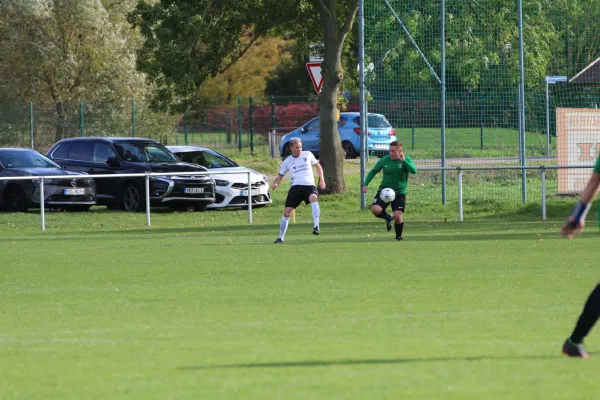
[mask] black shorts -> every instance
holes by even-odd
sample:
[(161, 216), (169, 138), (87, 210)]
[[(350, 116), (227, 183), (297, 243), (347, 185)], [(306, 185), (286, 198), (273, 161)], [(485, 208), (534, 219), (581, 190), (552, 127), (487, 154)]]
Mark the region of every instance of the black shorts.
[(405, 208), (406, 200), (406, 194), (396, 194), (395, 199), (390, 203), (385, 203), (380, 197), (380, 191), (378, 191), (375, 196), (372, 202), (372, 205), (379, 205), (384, 211), (391, 203), (392, 207), (392, 211), (399, 211), (404, 212)]
[(291, 187), (286, 198), (285, 207), (289, 207), (294, 208), (298, 207), (303, 200), (307, 204), (309, 204), (309, 197), (313, 194), (318, 195), (318, 191), (314, 185), (308, 186), (295, 185)]

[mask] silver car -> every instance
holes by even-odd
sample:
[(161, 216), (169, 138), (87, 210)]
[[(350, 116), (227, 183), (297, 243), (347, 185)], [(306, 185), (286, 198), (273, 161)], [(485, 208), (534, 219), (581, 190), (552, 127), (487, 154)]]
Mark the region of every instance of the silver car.
[[(168, 146), (166, 147), (184, 162), (195, 164), (205, 167), (209, 170), (216, 183), (216, 198), (213, 204), (208, 205), (208, 208), (239, 207), (247, 207), (248, 203), (248, 177), (247, 172), (250, 172), (252, 205), (254, 207), (259, 207), (272, 203), (267, 176), (251, 169), (241, 167), (235, 162), (223, 155), (213, 150), (207, 148), (195, 146)], [(219, 174), (219, 172), (228, 172), (227, 174)], [(229, 172), (240, 172), (231, 175)]]

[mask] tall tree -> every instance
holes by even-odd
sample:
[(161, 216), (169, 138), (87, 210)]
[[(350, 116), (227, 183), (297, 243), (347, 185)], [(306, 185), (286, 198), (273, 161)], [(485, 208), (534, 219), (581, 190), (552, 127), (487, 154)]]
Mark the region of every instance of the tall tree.
[[(324, 59), (322, 64), (323, 84), (319, 99), (320, 127), (320, 150), (327, 186), (326, 192), (341, 193), (345, 191), (343, 172), (344, 154), (337, 129), (337, 95), (344, 76), (341, 60), (345, 40), (351, 30), (358, 7), (358, 0), (167, 0), (163, 0), (153, 4), (140, 0), (135, 11), (128, 15), (132, 26), (139, 27), (144, 39), (144, 44), (138, 55), (138, 68), (148, 74), (150, 81), (158, 85), (158, 93), (153, 104), (160, 109), (182, 110), (194, 106), (194, 98), (201, 84), (209, 78), (225, 71), (239, 59), (257, 39), (293, 26), (299, 37), (311, 42), (322, 42)], [(250, 32), (253, 38), (247, 45), (243, 40)]]
[[(238, 96), (248, 97), (263, 93), (267, 84), (266, 80), (272, 70), (276, 68), (280, 60), (285, 60), (289, 58), (285, 51), (287, 41), (280, 37), (271, 37), (257, 40), (239, 60), (224, 72), (209, 79), (199, 86), (197, 96), (205, 99), (210, 102), (232, 104)], [(250, 36), (247, 40), (251, 40)]]
[(130, 10), (133, 6), (133, 0), (64, 0), (42, 1), (4, 0), (0, 4), (0, 75), (2, 82), (0, 89), (4, 101), (23, 102), (52, 105), (55, 110), (55, 141), (69, 134), (69, 120), (72, 116), (68, 109), (69, 103), (75, 100), (100, 100), (105, 101), (131, 99), (143, 89), (143, 76), (135, 70), (133, 58), (135, 48), (134, 35), (124, 29), (124, 18), (118, 14), (129, 5)]

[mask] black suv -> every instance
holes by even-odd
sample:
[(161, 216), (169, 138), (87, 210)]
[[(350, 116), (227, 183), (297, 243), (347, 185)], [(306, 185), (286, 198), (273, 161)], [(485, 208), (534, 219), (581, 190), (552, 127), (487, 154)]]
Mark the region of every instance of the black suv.
[[(102, 174), (120, 174), (154, 172), (166, 172), (165, 176), (153, 176), (150, 180), (150, 203), (154, 206), (167, 206), (173, 208), (185, 208), (192, 207), (197, 210), (204, 211), (208, 205), (215, 202), (215, 181), (208, 175), (187, 175), (177, 176), (176, 172), (207, 172), (206, 168), (182, 162), (171, 152), (155, 140), (147, 138), (88, 137), (61, 139), (48, 151), (47, 156), (67, 170), (95, 175)], [(116, 177), (114, 178), (96, 178), (97, 203), (105, 205), (110, 209), (120, 208), (127, 211), (141, 211), (145, 209), (145, 177)]]

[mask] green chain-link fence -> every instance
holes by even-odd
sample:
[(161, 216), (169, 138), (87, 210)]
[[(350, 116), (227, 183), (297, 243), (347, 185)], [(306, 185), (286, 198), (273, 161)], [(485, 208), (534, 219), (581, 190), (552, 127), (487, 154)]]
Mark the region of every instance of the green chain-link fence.
[[(588, 127), (567, 132), (570, 128), (557, 129), (557, 125), (566, 126), (572, 123), (557, 117), (556, 108), (593, 109), (600, 107), (600, 72), (584, 83), (573, 78), (600, 57), (600, 3), (580, 0), (551, 1), (511, 0), (364, 0), (365, 87), (368, 112), (384, 113), (395, 129), (406, 151), (424, 167), (463, 165), (564, 165), (581, 164), (581, 150), (571, 147), (561, 160), (557, 143), (567, 133), (583, 142), (600, 143), (600, 137), (585, 136)], [(525, 198), (537, 199), (539, 188), (539, 173), (496, 170), (465, 176), (465, 184), (477, 183), (477, 195), (466, 190), (465, 195), (480, 199), (520, 199), (524, 188)], [(413, 180), (420, 194), (435, 203), (439, 198), (439, 172), (425, 172)], [(522, 42), (524, 52), (524, 160), (520, 160), (521, 144), (519, 106), (520, 60), (519, 47)], [(549, 195), (574, 194), (579, 190), (559, 184), (558, 172), (548, 170), (546, 176)], [(448, 173), (448, 200), (455, 199), (452, 185), (456, 175)], [(522, 3), (523, 36), (520, 44), (518, 10)], [(558, 82), (546, 86), (547, 76), (565, 76)], [(586, 110), (568, 118), (590, 118)], [(588, 177), (591, 170), (578, 170), (579, 177)], [(599, 155), (593, 152), (583, 158), (593, 159)], [(442, 124), (442, 109), (446, 118)], [(600, 70), (599, 64), (590, 69)], [(600, 122), (596, 130), (600, 135)]]

